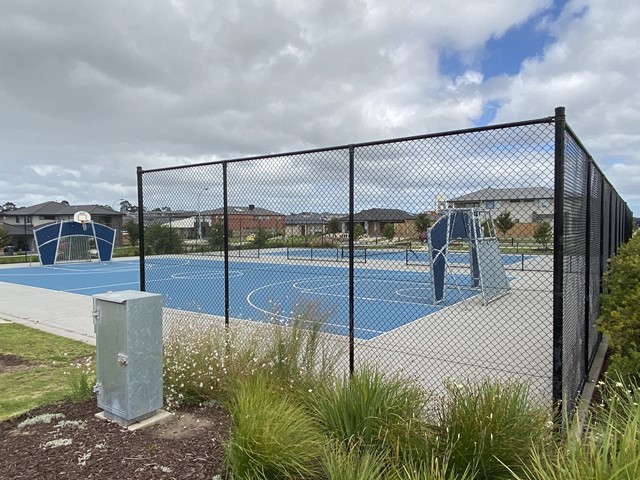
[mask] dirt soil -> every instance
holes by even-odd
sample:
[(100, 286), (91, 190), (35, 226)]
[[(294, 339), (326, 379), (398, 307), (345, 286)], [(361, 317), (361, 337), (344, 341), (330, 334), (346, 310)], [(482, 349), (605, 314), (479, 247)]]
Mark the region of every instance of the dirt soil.
[[(95, 414), (99, 412), (95, 399), (81, 403), (66, 402), (38, 408), (20, 417), (0, 423), (0, 479), (83, 479), (203, 479), (226, 478), (222, 463), (223, 451), (222, 444), (230, 429), (230, 419), (227, 413), (219, 407), (193, 408), (177, 412), (169, 423), (135, 431), (127, 430), (117, 424), (96, 418)], [(4, 356), (3, 367), (11, 369), (13, 361)], [(48, 417), (51, 422), (43, 423)]]

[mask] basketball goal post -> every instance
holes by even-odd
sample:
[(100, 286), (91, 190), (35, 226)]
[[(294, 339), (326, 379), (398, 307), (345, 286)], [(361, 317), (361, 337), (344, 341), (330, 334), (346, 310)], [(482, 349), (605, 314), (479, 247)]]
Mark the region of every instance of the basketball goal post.
[(90, 213), (85, 211), (79, 211), (74, 214), (73, 220), (66, 220), (46, 225), (34, 230), (35, 238), (41, 265), (54, 265), (61, 262), (76, 262), (91, 261), (94, 254), (98, 257), (99, 261), (110, 261), (113, 255), (113, 249), (115, 245), (116, 230), (110, 227), (92, 221)]

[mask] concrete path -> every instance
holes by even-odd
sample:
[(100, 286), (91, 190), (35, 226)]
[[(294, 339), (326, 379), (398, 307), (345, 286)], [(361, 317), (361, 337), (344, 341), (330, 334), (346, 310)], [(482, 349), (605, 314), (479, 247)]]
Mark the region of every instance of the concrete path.
[(0, 282), (0, 318), (40, 329), (47, 332), (95, 345), (95, 336), (92, 313), (93, 307), (93, 298), (88, 296)]

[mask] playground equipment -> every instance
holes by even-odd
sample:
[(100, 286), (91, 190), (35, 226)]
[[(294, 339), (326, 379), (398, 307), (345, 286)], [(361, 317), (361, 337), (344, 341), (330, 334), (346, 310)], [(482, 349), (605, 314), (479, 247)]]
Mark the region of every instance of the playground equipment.
[(470, 267), (470, 287), (481, 292), (484, 305), (508, 293), (510, 288), (499, 249), (499, 245), (491, 217), (486, 210), (473, 208), (450, 208), (443, 211), (441, 216), (428, 231), (427, 238), (431, 268), (431, 292), (433, 304), (437, 304), (446, 301), (447, 281), (447, 275), (452, 269), (452, 265), (448, 258), (451, 241), (467, 242)]

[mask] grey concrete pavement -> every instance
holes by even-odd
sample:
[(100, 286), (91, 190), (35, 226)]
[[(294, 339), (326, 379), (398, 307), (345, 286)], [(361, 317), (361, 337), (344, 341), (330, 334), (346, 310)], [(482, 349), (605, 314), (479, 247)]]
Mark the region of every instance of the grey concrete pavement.
[(93, 307), (93, 298), (88, 296), (0, 282), (0, 318), (43, 330), (58, 335), (95, 345), (95, 336), (92, 313)]

